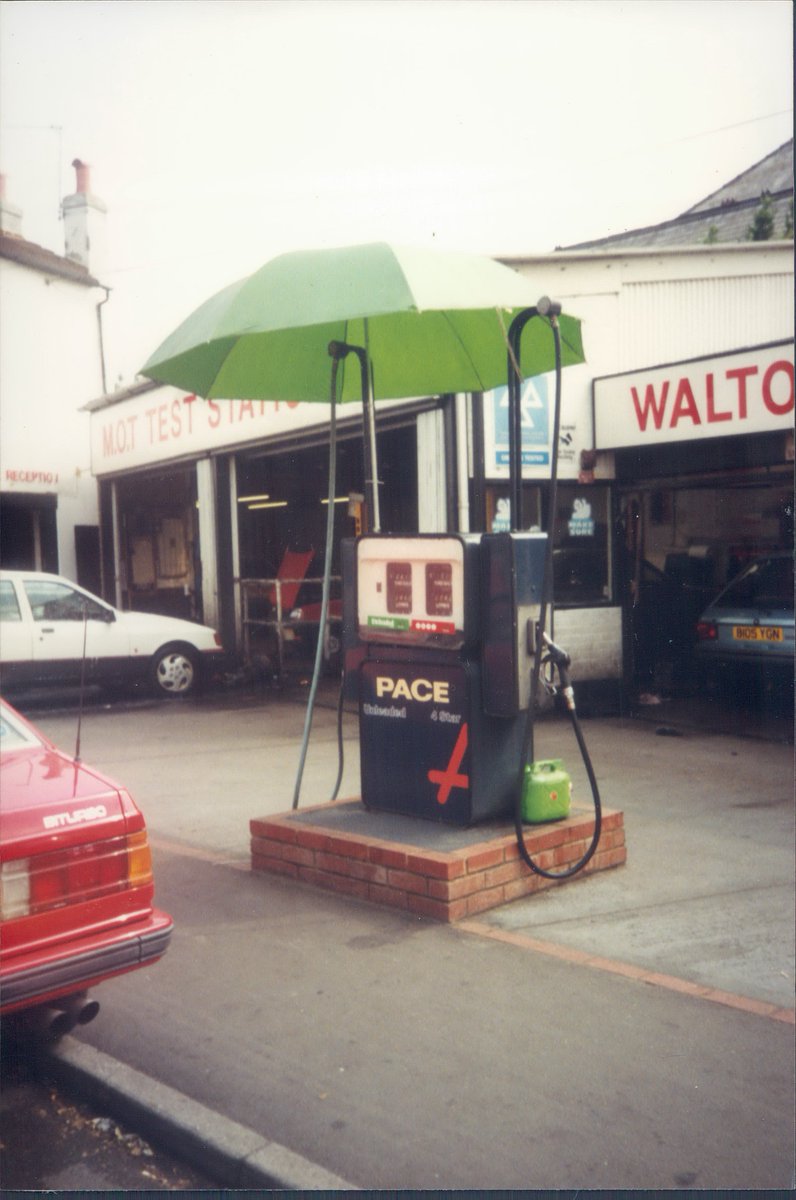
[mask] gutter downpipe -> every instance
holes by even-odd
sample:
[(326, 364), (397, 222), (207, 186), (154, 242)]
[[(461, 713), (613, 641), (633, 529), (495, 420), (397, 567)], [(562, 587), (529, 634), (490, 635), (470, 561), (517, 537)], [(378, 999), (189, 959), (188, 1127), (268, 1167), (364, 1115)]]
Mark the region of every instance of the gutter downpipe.
[(97, 303), (96, 308), (98, 328), (102, 389), (103, 395), (107, 395), (107, 383), (103, 328), (102, 317), (102, 308), (109, 300), (111, 289), (101, 284), (105, 293), (105, 297)]

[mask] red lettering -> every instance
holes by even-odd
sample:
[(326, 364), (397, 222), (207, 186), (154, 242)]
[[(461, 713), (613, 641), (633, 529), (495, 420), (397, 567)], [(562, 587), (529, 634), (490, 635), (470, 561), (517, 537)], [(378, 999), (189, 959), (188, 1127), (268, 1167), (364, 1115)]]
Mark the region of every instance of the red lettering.
[(158, 438), (160, 442), (164, 442), (168, 440), (167, 417), (168, 406), (164, 403), (158, 407)]
[(738, 415), (740, 419), (746, 419), (748, 411), (748, 402), (746, 382), (748, 377), (757, 374), (758, 368), (755, 366), (751, 366), (727, 370), (726, 375), (727, 380), (738, 379)]
[(221, 417), (221, 409), (217, 402), (208, 399), (208, 423), (211, 428), (217, 428), (220, 423)]
[(251, 419), (255, 416), (253, 404), (251, 400), (245, 400), (240, 402), (238, 417), (239, 420), (243, 420), (244, 415), (248, 415)]
[(107, 457), (123, 453), (128, 450), (135, 451), (135, 424), (138, 416), (133, 415), (119, 420), (113, 423), (103, 426), (102, 434), (103, 454)]
[(714, 395), (714, 377), (712, 373), (707, 373), (706, 378), (707, 423), (711, 423), (729, 420), (732, 418), (732, 413), (728, 411), (716, 411), (714, 406), (715, 402)]
[(700, 425), (701, 421), (689, 379), (683, 377), (679, 382), (670, 424), (671, 429), (676, 426), (683, 415), (690, 418), (694, 425)]
[(191, 394), (183, 397), (183, 402), (188, 418), (188, 432), (190, 435), (193, 431), (193, 404), (197, 398), (195, 394)]
[(25, 470), (14, 472), (14, 480), (23, 483), (45, 483), (52, 482), (52, 474), (48, 472)]
[[(763, 402), (768, 410), (776, 415), (785, 415), (794, 409), (794, 365), (786, 360), (780, 360), (770, 365), (763, 378), (762, 387)], [(777, 373), (784, 373), (787, 381), (788, 394), (778, 401), (772, 394), (772, 380)]]
[(660, 400), (656, 399), (654, 387), (652, 383), (647, 384), (643, 404), (641, 402), (636, 387), (631, 385), (631, 392), (639, 428), (642, 432), (646, 431), (649, 418), (651, 412), (653, 419), (654, 428), (660, 430), (662, 426), (669, 386), (668, 380), (663, 383)]
[(182, 402), (180, 398), (177, 398), (172, 401), (171, 410), (172, 419), (171, 426), (171, 436), (176, 439), (181, 435), (182, 429), (181, 415), (182, 407)]

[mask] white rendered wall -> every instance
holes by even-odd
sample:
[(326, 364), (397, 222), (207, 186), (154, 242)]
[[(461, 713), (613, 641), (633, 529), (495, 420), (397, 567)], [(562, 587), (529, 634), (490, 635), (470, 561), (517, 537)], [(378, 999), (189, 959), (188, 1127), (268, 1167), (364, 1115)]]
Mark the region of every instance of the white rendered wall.
[(554, 617), (555, 627), (555, 641), (566, 648), (573, 660), (573, 681), (605, 680), (621, 678), (622, 669), (622, 613), (619, 607), (595, 608), (585, 609), (556, 609)]
[(97, 484), (91, 473), (89, 416), (79, 409), (103, 390), (96, 306), (104, 292), (2, 259), (0, 263), (0, 310), (2, 314), (2, 352), (0, 356), (0, 487), (4, 494), (29, 493), (57, 494), (58, 553), (61, 573), (73, 578), (76, 574), (74, 526), (98, 524)]
[(540, 296), (547, 294), (562, 303), (564, 311), (581, 318), (587, 370), (565, 370), (563, 381), (564, 404), (576, 407), (591, 405), (591, 382), (594, 378), (792, 338), (794, 327), (793, 243), (769, 242), (690, 247), (673, 250), (610, 252), (576, 251), (506, 260), (536, 284)]

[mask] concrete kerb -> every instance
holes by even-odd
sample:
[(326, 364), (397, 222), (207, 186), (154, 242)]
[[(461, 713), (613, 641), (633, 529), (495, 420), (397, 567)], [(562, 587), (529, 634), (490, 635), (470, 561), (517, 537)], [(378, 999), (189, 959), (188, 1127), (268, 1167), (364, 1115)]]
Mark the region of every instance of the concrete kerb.
[(222, 1115), (92, 1047), (68, 1037), (46, 1051), (43, 1062), (45, 1072), (56, 1081), (65, 1084), (128, 1125), (228, 1188), (241, 1189), (354, 1191), (358, 1188), (309, 1160)]

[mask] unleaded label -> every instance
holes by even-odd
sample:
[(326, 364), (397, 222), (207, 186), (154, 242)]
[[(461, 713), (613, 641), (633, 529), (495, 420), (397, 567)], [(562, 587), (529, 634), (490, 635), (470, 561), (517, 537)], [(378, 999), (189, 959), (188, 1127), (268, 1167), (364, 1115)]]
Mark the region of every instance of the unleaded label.
[(367, 621), (368, 627), (396, 630), (409, 630), (410, 625), (409, 618), (385, 616), (369, 616)]

